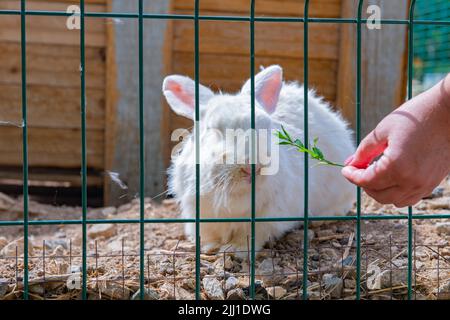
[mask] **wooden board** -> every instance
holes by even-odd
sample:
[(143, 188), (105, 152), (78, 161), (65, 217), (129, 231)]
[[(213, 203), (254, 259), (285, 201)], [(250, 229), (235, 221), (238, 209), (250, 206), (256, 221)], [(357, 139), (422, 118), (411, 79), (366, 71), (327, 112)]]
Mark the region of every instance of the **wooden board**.
[[(406, 26), (400, 25), (382, 25), (381, 30), (370, 30), (363, 24), (362, 31), (362, 79), (361, 83), (362, 91), (361, 107), (362, 115), (361, 131), (363, 137), (376, 127), (380, 120), (395, 108), (401, 104), (406, 94), (405, 87), (406, 63), (407, 59), (406, 50), (407, 46), (406, 37), (407, 33)], [(355, 128), (356, 122), (355, 113), (356, 93), (355, 89), (356, 83), (356, 27), (352, 25), (341, 25), (341, 31), (340, 63), (339, 68), (337, 105), (342, 109), (344, 115)], [(383, 19), (407, 19), (408, 1), (379, 1), (383, 15)], [(343, 16), (354, 16), (357, 0), (348, 0), (343, 2)]]
[[(266, 56), (299, 58), (303, 58), (303, 29), (302, 24), (288, 23), (267, 23), (261, 22), (256, 25), (255, 30), (255, 52), (256, 56)], [(248, 56), (250, 48), (250, 37), (248, 23), (242, 22), (202, 21), (200, 24), (200, 53), (232, 54)], [(337, 60), (339, 51), (339, 26), (336, 24), (312, 24), (309, 28), (310, 35), (309, 52), (311, 58), (332, 59)], [(177, 52), (194, 52), (194, 24), (190, 21), (174, 21), (174, 33), (173, 37), (174, 45), (173, 50)]]
[[(80, 112), (80, 94), (81, 92), (79, 88), (53, 88), (48, 86), (34, 85), (27, 86), (28, 118), (30, 127), (53, 128), (80, 128), (81, 119)], [(22, 116), (21, 105), (21, 85), (0, 85), (0, 112), (1, 116), (0, 121), (9, 122), (20, 124)], [(86, 95), (87, 99), (87, 129), (104, 129), (104, 91), (97, 89), (87, 89)]]
[[(68, 30), (66, 26), (66, 17), (59, 17), (33, 16), (27, 16), (26, 24), (27, 30), (27, 44), (39, 43), (43, 44), (64, 45), (79, 44), (80, 38), (79, 30)], [(85, 42), (86, 46), (101, 47), (105, 47), (105, 20), (97, 18), (85, 18), (86, 33)], [(20, 42), (20, 16), (3, 16), (0, 20), (0, 42), (5, 41)]]
[[(79, 169), (81, 164), (80, 97), (80, 30), (68, 30), (66, 26), (67, 17), (27, 16), (27, 89), (29, 157), (30, 167), (65, 168)], [(21, 93), (20, 16), (0, 16), (0, 51), (3, 61), (0, 65), (0, 153), (0, 165), (13, 167), (22, 166)], [(107, 19), (86, 18), (86, 63), (87, 135), (88, 143), (87, 147), (88, 167), (100, 170), (104, 169), (105, 96), (106, 84), (106, 31)], [(28, 0), (26, 8), (32, 10), (65, 11), (69, 5), (78, 3), (68, 0), (48, 1), (38, 0)], [(86, 0), (86, 11), (106, 12), (106, 0)], [(0, 1), (0, 9), (20, 10), (20, 1)]]
[[(304, 0), (258, 0), (255, 4), (255, 15), (286, 16), (303, 16)], [(201, 0), (200, 5), (201, 15), (206, 11), (210, 11), (215, 13), (219, 12), (220, 13), (224, 12), (231, 13), (248, 14), (250, 10), (250, 0), (229, 0), (225, 1), (209, 0)], [(341, 0), (333, 0), (319, 1), (310, 1), (310, 7), (309, 11), (311, 17), (338, 17), (340, 13), (340, 6)], [(173, 7), (177, 10), (194, 10), (194, 1), (176, 0)]]
[[(62, 187), (81, 187), (81, 176), (78, 170), (56, 170), (55, 168), (35, 170), (32, 167), (29, 173), (29, 186), (46, 187), (53, 187), (57, 186)], [(23, 181), (23, 177), (22, 168), (7, 167), (1, 168), (0, 166), (0, 185), (22, 185)], [(102, 187), (102, 179), (99, 175), (94, 173), (92, 174), (88, 173), (87, 183), (88, 187)]]
[[(38, 44), (27, 44), (27, 83), (31, 85), (41, 85), (63, 87), (80, 87), (80, 67), (79, 46), (64, 45), (58, 46), (56, 51), (54, 45)], [(20, 43), (10, 43), (0, 42), (0, 51), (2, 54), (2, 62), (0, 65), (0, 84), (21, 84), (21, 64)], [(92, 88), (105, 89), (105, 58), (106, 53), (104, 48), (93, 48), (87, 47), (86, 52), (86, 88)]]
[[(78, 168), (81, 164), (81, 134), (80, 130), (72, 129), (29, 128), (29, 166), (68, 168)], [(4, 126), (0, 128), (0, 148), (2, 155), (0, 158), (0, 165), (5, 166), (14, 166), (21, 165), (22, 161), (22, 132), (21, 128)], [(103, 131), (99, 130), (87, 130), (87, 161), (89, 167), (101, 169), (103, 166), (103, 150), (104, 146)]]
[[(247, 67), (249, 63), (249, 58), (245, 56), (240, 56), (220, 54), (202, 54), (200, 57), (200, 79), (201, 83), (207, 85), (216, 91), (219, 89), (229, 92), (234, 92), (240, 89), (243, 84), (249, 77), (249, 71)], [(325, 96), (328, 101), (335, 101), (336, 95), (336, 86), (335, 79), (337, 75), (338, 62), (334, 60), (312, 59), (309, 62), (310, 77), (309, 78), (311, 88), (316, 88), (320, 94)], [(279, 64), (284, 67), (284, 80), (303, 82), (303, 60), (292, 58), (260, 57), (257, 56), (255, 60), (256, 67), (274, 64)], [(191, 53), (175, 52), (172, 61), (173, 68), (178, 73), (194, 78), (194, 55)]]

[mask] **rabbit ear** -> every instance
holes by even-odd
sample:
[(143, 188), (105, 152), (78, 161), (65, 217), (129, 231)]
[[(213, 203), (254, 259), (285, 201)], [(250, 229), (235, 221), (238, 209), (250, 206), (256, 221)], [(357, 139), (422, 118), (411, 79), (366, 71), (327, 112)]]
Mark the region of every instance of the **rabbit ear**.
[[(195, 107), (195, 82), (188, 77), (177, 75), (166, 76), (164, 80), (162, 89), (167, 101), (174, 112), (190, 119), (194, 119)], [(202, 85), (199, 85), (199, 99), (200, 105), (207, 103), (210, 98), (214, 96), (214, 93), (208, 88)]]
[[(255, 95), (256, 99), (261, 106), (270, 114), (274, 112), (276, 108), (278, 101), (282, 85), (282, 68), (277, 65), (273, 65), (266, 68), (255, 76)], [(250, 93), (251, 89), (251, 80), (249, 79), (244, 85), (241, 91), (243, 93)]]

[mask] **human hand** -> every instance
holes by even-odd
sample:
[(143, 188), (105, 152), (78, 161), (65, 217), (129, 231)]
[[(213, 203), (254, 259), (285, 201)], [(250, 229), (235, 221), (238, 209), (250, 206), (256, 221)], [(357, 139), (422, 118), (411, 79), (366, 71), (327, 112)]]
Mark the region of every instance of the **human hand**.
[[(445, 79), (429, 90), (410, 100), (384, 118), (368, 136), (362, 140), (355, 154), (346, 161), (342, 174), (351, 182), (363, 188), (367, 194), (382, 204), (391, 203), (398, 207), (413, 205), (429, 194), (450, 172), (450, 73)], [(373, 160), (382, 155), (378, 160)]]

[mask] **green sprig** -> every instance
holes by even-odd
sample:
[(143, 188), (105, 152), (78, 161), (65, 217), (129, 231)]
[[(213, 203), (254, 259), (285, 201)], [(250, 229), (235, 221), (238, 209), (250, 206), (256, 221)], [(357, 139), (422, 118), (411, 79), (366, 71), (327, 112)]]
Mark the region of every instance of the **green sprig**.
[(326, 159), (323, 153), (317, 146), (318, 138), (316, 137), (313, 141), (313, 145), (305, 146), (300, 139), (292, 139), (288, 132), (287, 132), (283, 126), (281, 126), (281, 132), (279, 129), (276, 133), (276, 135), (279, 139), (279, 145), (286, 145), (296, 147), (297, 151), (309, 154), (312, 158), (318, 161), (318, 164), (325, 165), (335, 166), (340, 167), (344, 167), (344, 165), (333, 162)]

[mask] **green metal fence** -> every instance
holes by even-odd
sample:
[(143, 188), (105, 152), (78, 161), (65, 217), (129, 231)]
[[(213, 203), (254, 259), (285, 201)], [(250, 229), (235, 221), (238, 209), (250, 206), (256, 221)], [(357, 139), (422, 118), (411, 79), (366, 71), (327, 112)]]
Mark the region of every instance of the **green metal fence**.
[[(433, 27), (425, 25), (418, 25), (415, 30), (414, 35), (414, 44), (415, 50), (414, 57), (422, 65), (419, 65), (413, 78), (422, 80), (424, 75), (436, 73), (444, 74), (450, 70), (450, 44), (448, 40), (450, 37), (450, 26), (445, 26)], [(415, 16), (424, 19), (448, 19), (450, 15), (450, 2), (443, 0), (434, 0), (428, 2), (422, 1), (418, 1)]]
[[(144, 164), (145, 160), (144, 137), (144, 106), (143, 47), (144, 19), (177, 19), (192, 20), (195, 26), (195, 97), (195, 120), (200, 122), (199, 101), (199, 72), (201, 65), (199, 57), (199, 21), (241, 21), (249, 23), (250, 41), (249, 63), (251, 79), (251, 128), (255, 129), (255, 22), (290, 22), (304, 27), (304, 84), (305, 88), (304, 105), (305, 112), (304, 125), (304, 141), (308, 141), (308, 82), (308, 27), (310, 23), (325, 23), (356, 24), (356, 37), (357, 43), (355, 55), (357, 68), (356, 93), (356, 137), (358, 144), (361, 139), (361, 117), (362, 107), (361, 78), (362, 68), (361, 64), (362, 28), (368, 19), (362, 19), (364, 0), (359, 0), (356, 18), (314, 18), (308, 16), (309, 0), (305, 0), (303, 17), (296, 18), (288, 17), (255, 17), (255, 0), (250, 0), (250, 16), (208, 16), (199, 14), (200, 0), (195, 0), (194, 15), (164, 14), (144, 13), (143, 0), (138, 0), (138, 13), (98, 12), (86, 12), (84, 0), (79, 1), (81, 22), (80, 35), (80, 77), (81, 97), (80, 95), (82, 157), (81, 161), (82, 201), (81, 219), (73, 220), (30, 220), (28, 206), (28, 150), (27, 117), (26, 20), (27, 16), (70, 16), (71, 14), (61, 11), (35, 11), (26, 9), (26, 0), (20, 0), (20, 10), (0, 10), (0, 15), (19, 15), (21, 20), (22, 105), (23, 137), (23, 220), (0, 221), (0, 227), (22, 226), (24, 239), (29, 238), (29, 226), (42, 225), (82, 225), (82, 298), (87, 300), (87, 226), (91, 224), (140, 224), (140, 298), (144, 299), (145, 289), (144, 268), (145, 270), (144, 225), (152, 223), (196, 223), (196, 299), (200, 299), (201, 282), (200, 277), (200, 223), (234, 222), (251, 223), (250, 268), (251, 281), (250, 290), (250, 298), (255, 299), (255, 227), (258, 222), (300, 221), (304, 222), (303, 263), (303, 299), (308, 300), (308, 222), (313, 221), (336, 221), (350, 220), (356, 222), (356, 299), (361, 299), (361, 221), (366, 220), (392, 220), (403, 219), (408, 221), (408, 299), (412, 299), (413, 251), (413, 219), (450, 219), (450, 214), (413, 214), (412, 208), (408, 208), (408, 214), (396, 215), (378, 215), (361, 212), (361, 188), (356, 188), (357, 195), (356, 216), (308, 216), (308, 155), (305, 156), (304, 187), (304, 215), (281, 218), (270, 217), (262, 218), (256, 217), (255, 206), (257, 199), (255, 192), (255, 161), (252, 162), (252, 175), (251, 218), (200, 218), (200, 166), (199, 133), (195, 128), (196, 154), (196, 214), (194, 219), (146, 219), (144, 213), (145, 179)], [(138, 19), (139, 33), (139, 103), (137, 107), (139, 111), (140, 145), (140, 219), (89, 219), (87, 207), (86, 115), (85, 17), (94, 18), (111, 18)], [(406, 25), (408, 29), (408, 59), (407, 92), (408, 100), (412, 97), (413, 62), (413, 38), (415, 25), (450, 25), (450, 20), (414, 20), (414, 12), (416, 0), (411, 0), (408, 19), (381, 19), (380, 24)], [(29, 299), (29, 280), (28, 241), (24, 241), (23, 299)], [(255, 133), (253, 129), (252, 143), (255, 144)]]

